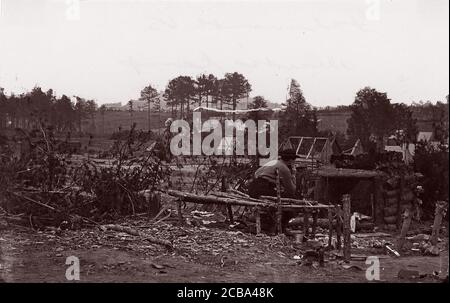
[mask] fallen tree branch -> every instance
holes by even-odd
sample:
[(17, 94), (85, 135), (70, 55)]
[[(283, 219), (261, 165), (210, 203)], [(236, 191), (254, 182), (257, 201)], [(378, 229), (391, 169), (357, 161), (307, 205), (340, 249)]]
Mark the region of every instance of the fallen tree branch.
[(38, 201), (26, 196), (15, 194), (17, 193), (12, 192), (10, 193), (18, 198), (27, 200), (27, 201), (38, 205), (46, 208), (53, 211), (53, 212), (65, 215), (69, 218), (75, 219), (75, 220), (79, 219), (96, 225), (100, 225), (100, 224), (94, 221), (87, 218), (83, 217), (79, 215), (73, 215), (65, 213), (51, 206)]
[[(220, 197), (212, 195), (198, 195), (175, 190), (167, 190), (166, 194), (180, 199), (184, 202), (196, 203), (201, 204), (213, 204), (249, 206), (252, 207), (275, 208), (279, 205), (274, 202), (267, 201), (261, 200), (256, 200), (259, 202), (255, 202), (247, 200), (234, 198), (228, 198)], [(284, 210), (294, 210), (313, 209), (317, 209), (322, 208), (326, 209), (335, 207), (331, 205), (319, 204), (318, 203), (315, 205), (310, 205), (288, 204), (281, 204), (281, 208)]]
[(190, 202), (202, 204), (217, 204), (234, 205), (251, 206), (272, 207), (276, 204), (267, 202), (267, 203), (261, 201), (259, 202), (246, 201), (241, 199), (220, 197), (211, 195), (199, 195), (173, 190), (167, 190), (167, 194), (181, 199), (186, 202)]
[[(318, 203), (317, 201), (309, 200), (301, 200), (289, 198), (281, 198), (281, 203), (289, 203), (297, 205), (317, 205)], [(261, 199), (264, 199), (272, 201), (277, 202), (277, 197), (267, 196), (261, 196)]]
[(231, 188), (229, 189), (228, 190), (228, 191), (235, 194), (246, 198), (250, 198), (250, 196), (236, 189)]
[(164, 217), (160, 219), (154, 223), (155, 225), (163, 221), (171, 216), (171, 212), (169, 209), (169, 214)]

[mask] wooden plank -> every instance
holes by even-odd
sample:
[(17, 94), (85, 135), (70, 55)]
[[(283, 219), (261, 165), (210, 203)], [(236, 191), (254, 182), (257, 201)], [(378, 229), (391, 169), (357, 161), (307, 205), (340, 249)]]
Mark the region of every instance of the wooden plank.
[(343, 178), (373, 178), (382, 175), (382, 173), (369, 170), (354, 169), (336, 168), (322, 168), (317, 171), (318, 175), (322, 177)]

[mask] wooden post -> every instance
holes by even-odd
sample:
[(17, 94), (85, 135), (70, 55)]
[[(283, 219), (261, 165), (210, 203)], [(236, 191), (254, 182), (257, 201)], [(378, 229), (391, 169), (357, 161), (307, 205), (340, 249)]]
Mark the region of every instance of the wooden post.
[(234, 220), (233, 215), (232, 207), (231, 205), (227, 205), (227, 209), (229, 220), (231, 224), (234, 224)]
[(312, 216), (313, 216), (312, 229), (312, 238), (314, 238), (316, 233), (317, 222), (318, 216), (318, 210), (314, 210)]
[(400, 250), (401, 250), (405, 242), (405, 239), (411, 223), (412, 219), (412, 214), (410, 209), (409, 207), (405, 210), (403, 222), (400, 235), (398, 240), (397, 243), (397, 249)]
[(328, 220), (329, 232), (328, 237), (329, 235), (328, 244), (328, 248), (331, 249), (332, 245), (333, 226), (333, 218), (332, 209), (330, 208), (329, 207), (327, 211), (328, 213)]
[[(232, 207), (231, 205), (227, 205), (227, 211), (229, 220), (232, 225), (234, 223)], [(221, 191), (223, 192), (227, 192), (228, 186), (225, 176), (222, 176), (221, 185)]]
[(340, 250), (342, 246), (341, 243), (342, 225), (342, 212), (341, 207), (340, 205), (336, 205), (336, 215), (337, 213), (336, 220), (336, 234), (337, 240), (336, 245), (336, 249)]
[(432, 231), (432, 233), (430, 241), (432, 245), (436, 245), (438, 241), (439, 233), (441, 227), (442, 219), (443, 218), (446, 207), (446, 202), (444, 201), (438, 201), (437, 203), (436, 201), (435, 216)]
[(324, 199), (321, 199), (322, 189), (322, 181), (320, 177), (315, 180), (314, 198), (316, 201), (320, 202)]
[(305, 209), (303, 213), (303, 242), (307, 242), (306, 241), (308, 237), (309, 225), (309, 213), (307, 209)]
[(182, 203), (181, 199), (178, 199), (177, 202), (178, 218), (181, 225), (185, 224), (184, 223), (182, 212)]
[(281, 189), (279, 173), (278, 169), (276, 169), (276, 181), (277, 201), (276, 220), (276, 226), (277, 234), (283, 232), (282, 227), (282, 217), (281, 198)]
[(255, 216), (256, 214), (256, 234), (260, 234), (261, 232), (261, 212), (259, 207), (256, 207)]
[(400, 226), (402, 221), (402, 216), (401, 207), (403, 194), (404, 186), (404, 178), (402, 175), (400, 178), (400, 182), (399, 186), (397, 204), (397, 229), (401, 227)]
[(373, 223), (377, 222), (376, 221), (376, 214), (375, 210), (374, 195), (372, 192), (370, 195), (371, 210), (372, 220)]
[(343, 208), (343, 222), (344, 244), (344, 260), (345, 262), (349, 262), (351, 257), (351, 235), (350, 222), (351, 206), (351, 202), (350, 195), (346, 194), (342, 196)]

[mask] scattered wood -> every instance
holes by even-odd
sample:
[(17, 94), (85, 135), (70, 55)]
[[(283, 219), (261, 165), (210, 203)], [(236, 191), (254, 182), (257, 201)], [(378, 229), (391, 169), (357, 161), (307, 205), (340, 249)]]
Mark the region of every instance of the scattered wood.
[(175, 197), (180, 198), (184, 201), (189, 202), (203, 204), (225, 204), (247, 206), (275, 207), (274, 203), (264, 202), (257, 202), (237, 199), (235, 198), (230, 198), (220, 197), (212, 195), (198, 195), (175, 190), (168, 190), (167, 193), (168, 194)]
[(391, 253), (395, 255), (396, 257), (400, 257), (400, 254), (398, 252), (388, 245), (385, 245), (386, 250)]
[(165, 240), (158, 239), (144, 234), (135, 229), (129, 227), (112, 224), (109, 224), (105, 225), (101, 225), (102, 229), (107, 229), (122, 232), (128, 233), (128, 234), (136, 236), (141, 237), (145, 240), (146, 240), (152, 243), (161, 245), (167, 247), (165, 248), (173, 249), (172, 245), (169, 241)]
[(242, 192), (238, 190), (231, 188), (227, 190), (229, 191), (228, 192), (241, 196), (245, 198), (250, 198), (250, 196), (249, 195)]
[[(251, 201), (246, 199), (228, 198), (224, 197), (220, 197), (213, 195), (199, 195), (176, 190), (167, 190), (166, 192), (168, 195), (182, 199), (184, 202), (188, 202), (202, 204), (216, 204), (235, 205), (255, 207), (259, 206), (265, 208), (277, 208), (277, 204), (273, 202), (261, 200), (257, 200), (260, 202)], [(282, 210), (292, 210), (313, 209), (317, 209), (321, 208), (326, 209), (334, 206), (322, 204), (312, 205), (301, 205), (285, 204), (281, 204)]]
[(165, 266), (157, 264), (158, 263), (153, 263), (152, 261), (151, 266), (156, 269), (161, 270), (165, 268)]

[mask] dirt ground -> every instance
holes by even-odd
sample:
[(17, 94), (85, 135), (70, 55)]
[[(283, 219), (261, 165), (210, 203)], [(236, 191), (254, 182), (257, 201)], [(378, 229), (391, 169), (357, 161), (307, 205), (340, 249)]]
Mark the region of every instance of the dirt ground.
[[(324, 267), (302, 264), (295, 257), (301, 253), (292, 240), (282, 236), (258, 236), (229, 229), (207, 228), (200, 226), (178, 226), (169, 222), (161, 226), (165, 228), (146, 225), (145, 220), (135, 220), (122, 223), (172, 241), (175, 247), (175, 251), (168, 251), (164, 248), (146, 241), (138, 237), (114, 231), (103, 231), (98, 228), (83, 229), (76, 231), (53, 229), (38, 232), (30, 229), (16, 226), (0, 230), (0, 279), (4, 282), (68, 282), (65, 275), (68, 267), (65, 260), (69, 256), (77, 256), (80, 261), (80, 282), (282, 282), (368, 282), (365, 270), (369, 267), (364, 260), (351, 261), (350, 266), (344, 266), (343, 262), (333, 258), (331, 254), (326, 254)], [(355, 250), (351, 252), (380, 258), (380, 282), (440, 282), (432, 273), (436, 271), (442, 277), (448, 274), (448, 250), (442, 251), (439, 257), (412, 255), (398, 257), (387, 255), (381, 250)], [(418, 271), (422, 278), (398, 279), (398, 272), (402, 269)]]

